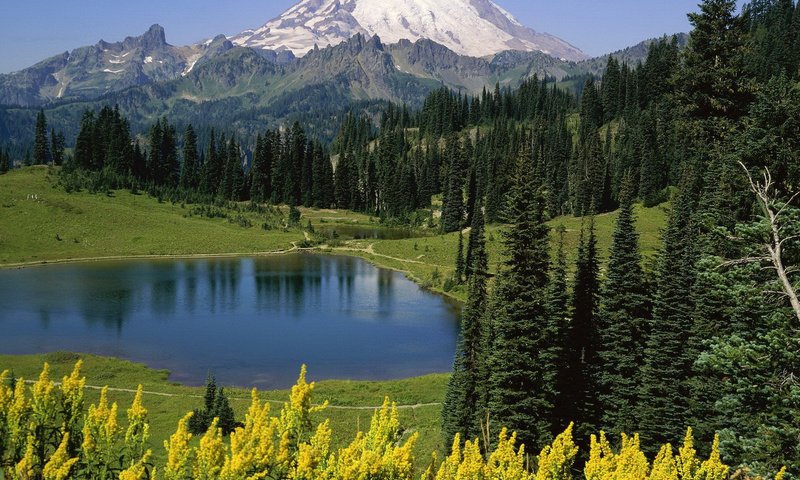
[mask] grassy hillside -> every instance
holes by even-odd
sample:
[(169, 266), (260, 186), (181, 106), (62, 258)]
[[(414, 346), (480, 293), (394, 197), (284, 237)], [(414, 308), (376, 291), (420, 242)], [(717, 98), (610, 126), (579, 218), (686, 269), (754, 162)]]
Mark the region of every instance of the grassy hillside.
[[(0, 177), (0, 267), (5, 267), (70, 260), (141, 256), (244, 255), (286, 252), (301, 245), (305, 234), (298, 228), (265, 230), (261, 227), (267, 220), (263, 214), (219, 209), (228, 218), (205, 218), (191, 205), (164, 203), (148, 196), (119, 191), (106, 195), (85, 192), (67, 193), (57, 185), (57, 174), (45, 167), (33, 167), (13, 171)], [(429, 233), (419, 238), (400, 240), (366, 240), (345, 242), (334, 247), (322, 246), (320, 252), (360, 256), (379, 266), (403, 271), (412, 279), (434, 290), (464, 301), (466, 291), (459, 287), (444, 293), (445, 279), (453, 273), (459, 234), (438, 235)], [(318, 210), (304, 209), (301, 224), (305, 226), (310, 221), (316, 227), (334, 228), (338, 225), (357, 225), (380, 229), (380, 224), (370, 216), (341, 210)], [(646, 257), (652, 257), (659, 245), (659, 234), (666, 221), (666, 207), (636, 208), (643, 252)], [(573, 260), (576, 252), (583, 218), (561, 217), (551, 221), (554, 246), (557, 239), (554, 228), (564, 224), (567, 255)], [(598, 215), (596, 222), (600, 253), (603, 258), (607, 257), (617, 213)], [(494, 272), (502, 259), (502, 226), (493, 225), (486, 228), (491, 267)]]
[(285, 232), (281, 230), (264, 231), (261, 226), (265, 221), (256, 214), (244, 213), (253, 226), (246, 229), (223, 218), (208, 219), (197, 215), (190, 206), (160, 202), (146, 195), (134, 195), (127, 191), (117, 191), (110, 195), (100, 195), (83, 192), (68, 194), (61, 188), (56, 188), (57, 176), (45, 167), (33, 167), (13, 171), (0, 177), (0, 265), (102, 257), (153, 255), (178, 255), (275, 252), (292, 248), (292, 242), (303, 240), (303, 234), (298, 230)]
[[(403, 240), (354, 241), (343, 247), (331, 249), (331, 253), (356, 254), (378, 265), (406, 272), (409, 277), (435, 291), (442, 292), (462, 301), (466, 299), (466, 288), (462, 286), (445, 292), (445, 279), (453, 275), (458, 242), (458, 233)], [(660, 232), (666, 223), (667, 213), (667, 205), (650, 208), (645, 208), (639, 205), (636, 209), (637, 223), (642, 251), (646, 264), (652, 260), (660, 245)], [(565, 228), (565, 248), (570, 264), (574, 263), (582, 225), (585, 219), (568, 216), (555, 219), (550, 222), (554, 255), (558, 239), (556, 228), (562, 224)], [(606, 262), (617, 216), (616, 212), (597, 216), (595, 222), (598, 239), (598, 248), (601, 258), (601, 265)], [(487, 246), (490, 262), (490, 269), (494, 274), (502, 260), (502, 225), (492, 225), (487, 228)]]

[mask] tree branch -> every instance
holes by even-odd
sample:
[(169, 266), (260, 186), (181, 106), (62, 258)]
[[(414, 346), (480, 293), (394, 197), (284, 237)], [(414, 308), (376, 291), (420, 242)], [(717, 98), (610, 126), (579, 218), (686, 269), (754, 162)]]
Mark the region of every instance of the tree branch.
[[(779, 216), (790, 203), (789, 201), (776, 213), (773, 208), (776, 200), (771, 193), (773, 183), (769, 169), (764, 169), (764, 180), (763, 184), (755, 182), (746, 166), (741, 162), (739, 162), (746, 174), (750, 184), (752, 192), (756, 195), (765, 217), (769, 222), (771, 236), (768, 242), (764, 246), (769, 255), (785, 294), (788, 298), (799, 323), (800, 321), (800, 300), (794, 287), (788, 276), (787, 269), (784, 265), (782, 255), (782, 248), (784, 241), (781, 237), (781, 226), (779, 220)], [(795, 194), (792, 199), (796, 198)]]

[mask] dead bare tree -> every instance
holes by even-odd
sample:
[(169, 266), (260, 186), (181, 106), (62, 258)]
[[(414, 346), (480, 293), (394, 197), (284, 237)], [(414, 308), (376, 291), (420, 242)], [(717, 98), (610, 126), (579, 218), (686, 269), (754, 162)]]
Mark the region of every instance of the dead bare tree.
[(755, 181), (750, 172), (743, 163), (739, 162), (748, 177), (751, 189), (755, 196), (765, 218), (769, 225), (769, 234), (763, 246), (764, 255), (750, 257), (740, 260), (739, 263), (762, 262), (768, 262), (776, 272), (782, 286), (783, 294), (788, 298), (798, 320), (800, 323), (800, 302), (796, 289), (791, 281), (790, 276), (793, 272), (797, 271), (797, 267), (786, 267), (783, 258), (783, 248), (788, 242), (798, 239), (800, 235), (786, 235), (782, 216), (790, 205), (800, 195), (800, 191), (794, 195), (784, 204), (779, 204), (772, 177), (768, 169), (764, 170), (762, 182)]

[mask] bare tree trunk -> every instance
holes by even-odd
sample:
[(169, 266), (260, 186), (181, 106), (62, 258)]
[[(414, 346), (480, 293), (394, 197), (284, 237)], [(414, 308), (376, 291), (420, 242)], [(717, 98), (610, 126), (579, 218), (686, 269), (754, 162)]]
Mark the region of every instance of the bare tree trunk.
[(770, 226), (770, 241), (764, 245), (770, 260), (782, 285), (782, 289), (788, 298), (798, 320), (800, 323), (800, 301), (796, 290), (789, 277), (788, 271), (783, 262), (782, 254), (783, 244), (797, 237), (783, 237), (780, 218), (785, 209), (800, 194), (796, 194), (782, 207), (777, 209), (776, 200), (773, 193), (773, 182), (769, 170), (765, 169), (763, 184), (755, 182), (744, 164), (739, 164), (745, 169), (750, 183), (751, 189), (756, 196), (763, 213)]

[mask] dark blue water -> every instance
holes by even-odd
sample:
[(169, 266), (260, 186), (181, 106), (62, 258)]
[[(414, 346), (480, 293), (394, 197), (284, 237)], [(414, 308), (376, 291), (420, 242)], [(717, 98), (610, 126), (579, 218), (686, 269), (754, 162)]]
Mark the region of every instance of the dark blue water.
[(172, 371), (172, 380), (193, 385), (202, 385), (208, 372), (213, 372), (220, 383), (246, 387), (283, 388), (293, 384), (302, 363), (307, 363), (311, 379), (392, 379), (450, 370), (455, 349), (458, 325), (458, 307), (438, 296), (426, 292), (399, 273), (376, 268), (357, 258), (298, 254), (261, 258), (168, 260), (59, 265), (0, 272), (0, 353), (19, 354), (70, 351), (119, 357)]

